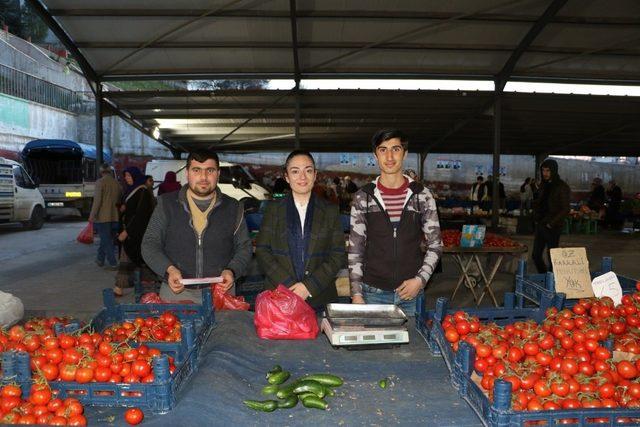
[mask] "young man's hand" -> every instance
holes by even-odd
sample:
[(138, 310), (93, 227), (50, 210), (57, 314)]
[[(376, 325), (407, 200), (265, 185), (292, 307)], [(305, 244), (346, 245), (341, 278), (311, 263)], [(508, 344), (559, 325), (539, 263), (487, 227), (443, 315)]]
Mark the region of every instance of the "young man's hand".
[(219, 286), (223, 289), (225, 293), (229, 291), (233, 285), (234, 283), (234, 275), (232, 271), (227, 269), (222, 271), (221, 276), (223, 278), (223, 282), (219, 283), (218, 286)]
[(291, 286), (289, 289), (304, 300), (306, 300), (310, 295), (310, 294), (307, 288), (302, 282), (298, 282)]
[(167, 276), (168, 274), (167, 281), (169, 286), (172, 291), (177, 294), (182, 292), (184, 289), (184, 285), (181, 283), (182, 277), (180, 270), (173, 266), (169, 266), (167, 269)]
[(353, 304), (367, 304), (362, 296), (363, 295), (355, 295), (351, 297), (351, 299)]
[(410, 300), (416, 297), (422, 288), (422, 282), (419, 278), (414, 278), (403, 281), (401, 285), (396, 289), (396, 291), (402, 300)]
[(128, 238), (128, 234), (126, 230), (123, 230), (118, 236), (118, 240), (121, 242), (123, 242)]

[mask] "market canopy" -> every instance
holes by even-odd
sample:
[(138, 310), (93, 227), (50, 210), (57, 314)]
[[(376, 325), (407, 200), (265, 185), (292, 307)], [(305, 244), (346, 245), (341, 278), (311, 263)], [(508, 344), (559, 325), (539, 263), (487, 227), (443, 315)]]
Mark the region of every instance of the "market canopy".
[[(393, 2), (364, 0), (344, 1), (274, 0), (192, 1), (176, 3), (168, 0), (139, 1), (29, 0), (68, 47), (90, 80), (104, 82), (119, 80), (256, 79), (376, 78), (469, 79), (496, 81), (496, 92), (309, 91), (296, 89), (289, 91), (189, 91), (172, 88), (152, 92), (104, 92), (113, 109), (148, 132), (159, 124), (164, 142), (181, 150), (210, 145), (230, 150), (289, 150), (297, 138), (299, 146), (316, 150), (364, 150), (374, 128), (391, 125), (405, 129), (423, 150), (479, 152), (491, 151), (493, 96), (500, 95), (507, 81), (546, 81), (638, 84), (640, 73), (640, 2), (633, 0), (608, 0), (414, 1)], [(599, 154), (635, 154), (640, 130), (637, 103), (633, 98), (526, 94), (503, 94), (502, 153), (547, 153), (552, 147), (564, 153)]]

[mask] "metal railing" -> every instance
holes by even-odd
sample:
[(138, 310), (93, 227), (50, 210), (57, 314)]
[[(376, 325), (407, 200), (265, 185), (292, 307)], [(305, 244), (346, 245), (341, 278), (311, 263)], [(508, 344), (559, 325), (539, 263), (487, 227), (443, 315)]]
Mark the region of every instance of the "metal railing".
[(7, 66), (0, 64), (0, 92), (12, 96), (35, 102), (41, 104), (75, 113), (79, 113), (83, 108), (83, 96), (79, 93), (44, 80)]

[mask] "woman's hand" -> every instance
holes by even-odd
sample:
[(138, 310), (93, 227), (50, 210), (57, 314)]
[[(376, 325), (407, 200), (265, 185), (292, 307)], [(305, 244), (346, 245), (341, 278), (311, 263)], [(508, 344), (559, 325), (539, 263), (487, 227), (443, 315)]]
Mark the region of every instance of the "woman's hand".
[(118, 237), (118, 241), (123, 242), (128, 238), (128, 234), (126, 230), (125, 230), (120, 233), (119, 233)]
[(351, 299), (353, 304), (367, 304), (362, 296), (363, 295), (353, 295)]

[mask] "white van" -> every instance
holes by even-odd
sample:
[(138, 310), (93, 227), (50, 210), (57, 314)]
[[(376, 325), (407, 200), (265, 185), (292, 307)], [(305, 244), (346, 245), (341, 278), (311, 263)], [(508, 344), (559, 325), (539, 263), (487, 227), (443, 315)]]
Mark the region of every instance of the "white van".
[[(246, 210), (250, 210), (257, 209), (261, 201), (269, 199), (270, 195), (269, 191), (257, 183), (255, 179), (246, 168), (241, 165), (220, 161), (220, 174), (218, 182), (218, 186), (223, 193), (237, 200), (244, 202)], [(153, 160), (146, 164), (146, 175), (152, 176), (154, 180), (155, 193), (157, 194), (157, 186), (164, 181), (166, 172), (172, 171), (176, 173), (178, 181), (183, 185), (187, 183), (186, 170), (186, 160)]]
[(42, 195), (34, 182), (29, 175), (21, 165), (14, 161), (0, 157), (0, 223), (15, 222), (21, 222), (26, 226), (32, 229), (40, 229), (44, 223), (45, 215), (45, 203)]

